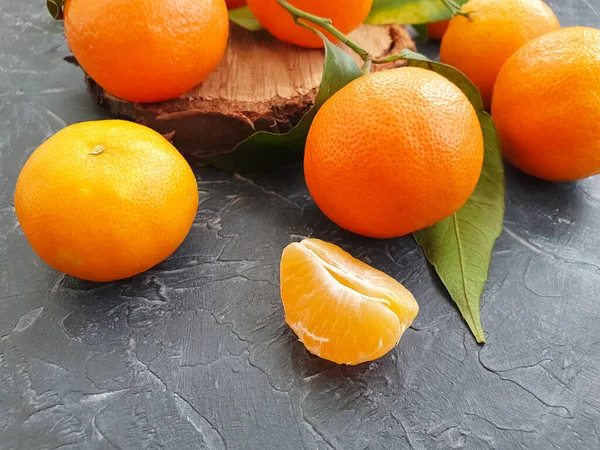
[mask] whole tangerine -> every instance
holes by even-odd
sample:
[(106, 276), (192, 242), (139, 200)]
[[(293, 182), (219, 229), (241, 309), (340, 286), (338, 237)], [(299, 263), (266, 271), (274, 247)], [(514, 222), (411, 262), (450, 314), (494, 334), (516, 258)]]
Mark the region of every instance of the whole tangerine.
[(135, 0), (67, 0), (64, 12), (65, 33), (70, 48), (82, 68), (103, 88), (112, 95), (134, 102), (155, 102), (177, 97), (191, 89), (205, 79), (215, 68), (222, 58), (227, 44), (229, 24), (227, 9), (224, 0), (147, 0), (143, 1)]
[(189, 165), (177, 150), (160, 134), (144, 126), (120, 120), (107, 120), (75, 124), (63, 129), (44, 142), (29, 158), (18, 177), (14, 199), (17, 218), (34, 251), (48, 264), (58, 270), (79, 278), (94, 281), (109, 281), (130, 277), (146, 270), (161, 262), (174, 252), (184, 240), (193, 223), (198, 205), (198, 193), (196, 179)]
[[(295, 23), (291, 14), (274, 0), (248, 0), (248, 5), (253, 14), (263, 27), (278, 39), (298, 46), (312, 48), (322, 48), (323, 44), (321, 38), (308, 29)], [(373, 0), (290, 0), (290, 4), (303, 11), (317, 16), (331, 19), (334, 26), (340, 31), (345, 34), (349, 33), (361, 24), (366, 18), (370, 12)], [(335, 41), (334, 37), (328, 33), (325, 33), (330, 40)]]
[(452, 19), (441, 43), (440, 60), (444, 63), (454, 66), (466, 75), (479, 89), (486, 108), (490, 106), (495, 80), (502, 66), (515, 51), (532, 39), (548, 32), (558, 30), (560, 25), (552, 10), (541, 0), (469, 0), (460, 10), (469, 17), (458, 15)]
[(333, 95), (319, 110), (311, 126), (306, 143), (304, 165), (306, 182), (313, 199), (326, 216), (343, 228), (361, 235), (383, 238), (400, 236), (431, 225), (457, 211), (469, 198), (479, 179), (483, 161), (483, 137), (476, 111), (463, 92), (449, 80), (434, 72), (419, 68), (401, 68), (374, 73), (358, 78)]
[(530, 42), (511, 56), (499, 73), (494, 92), (492, 104), (492, 114), (497, 127), (505, 157), (514, 165), (530, 175), (552, 181), (572, 181), (600, 173), (600, 68), (600, 30), (583, 27), (573, 27), (546, 34)]

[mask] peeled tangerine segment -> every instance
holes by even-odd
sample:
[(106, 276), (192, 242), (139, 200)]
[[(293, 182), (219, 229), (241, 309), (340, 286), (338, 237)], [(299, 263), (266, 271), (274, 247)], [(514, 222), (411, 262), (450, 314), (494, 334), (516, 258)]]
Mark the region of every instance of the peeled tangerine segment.
[(281, 262), (281, 292), (286, 321), (309, 351), (318, 356), (334, 362), (353, 365), (379, 358), (395, 347), (404, 332), (411, 324), (418, 312), (418, 305), (411, 293), (396, 280), (360, 261), (338, 247), (317, 239), (306, 239), (298, 243), (292, 243), (284, 249)]

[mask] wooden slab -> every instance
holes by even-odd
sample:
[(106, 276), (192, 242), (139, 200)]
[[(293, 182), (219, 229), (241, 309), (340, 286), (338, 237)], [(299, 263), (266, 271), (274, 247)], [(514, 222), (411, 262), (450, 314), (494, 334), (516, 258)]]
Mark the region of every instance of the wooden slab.
[[(323, 64), (323, 50), (304, 49), (281, 42), (265, 32), (250, 32), (232, 23), (228, 48), (224, 57), (217, 69), (201, 84), (179, 98), (158, 103), (141, 104), (129, 102), (110, 95), (90, 78), (86, 77), (88, 89), (94, 99), (112, 115), (133, 120), (151, 127), (163, 134), (171, 136), (176, 147), (185, 155), (200, 156), (230, 151), (235, 145), (258, 130), (282, 133), (293, 127), (312, 105), (321, 79)], [(414, 43), (405, 29), (397, 25), (381, 26), (362, 25), (351, 34), (352, 39), (368, 50), (377, 58), (399, 53), (404, 48), (414, 49)], [(400, 65), (400, 63), (376, 68), (380, 70)]]

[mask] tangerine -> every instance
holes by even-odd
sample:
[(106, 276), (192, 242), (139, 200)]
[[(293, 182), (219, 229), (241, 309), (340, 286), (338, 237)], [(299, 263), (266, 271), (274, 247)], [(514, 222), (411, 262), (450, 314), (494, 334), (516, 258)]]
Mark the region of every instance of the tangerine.
[(486, 108), (490, 106), (495, 81), (500, 68), (513, 53), (533, 38), (560, 28), (560, 24), (551, 9), (541, 0), (469, 0), (460, 10), (470, 17), (458, 15), (452, 19), (441, 43), (440, 58), (442, 62), (453, 66), (465, 74), (479, 89)]
[(29, 158), (18, 177), (14, 199), (17, 218), (34, 251), (48, 264), (58, 270), (76, 277), (93, 281), (109, 281), (129, 277), (144, 271), (164, 260), (178, 248), (192, 226), (198, 205), (198, 194), (195, 176), (186, 161), (166, 139), (156, 132), (139, 124), (118, 120), (79, 123), (65, 128), (44, 142)]
[(431, 225), (458, 210), (468, 199), (478, 182), (483, 162), (483, 138), (476, 111), (462, 91), (455, 85), (437, 73), (423, 69), (410, 67), (372, 73), (354, 80), (328, 99), (318, 112), (311, 126), (306, 142), (304, 165), (306, 182), (313, 199), (326, 216), (343, 228), (362, 235), (382, 238), (400, 236)]
[(551, 181), (571, 181), (600, 173), (600, 60), (600, 30), (583, 27), (574, 27), (564, 29), (542, 36), (526, 45), (512, 55), (500, 71), (493, 96), (492, 113), (501, 139), (504, 156), (514, 165), (528, 174)]
[(449, 25), (450, 20), (444, 20), (442, 21), (434, 22), (427, 24), (427, 29), (429, 38), (436, 40), (441, 40), (443, 37)]
[(316, 239), (305, 239), (299, 243), (292, 243), (284, 249), (281, 261), (281, 292), (286, 321), (309, 351), (317, 356), (337, 363), (354, 365), (379, 358), (395, 347), (404, 332), (411, 324), (418, 313), (419, 307), (411, 293), (401, 284), (384, 273), (356, 259), (335, 245)]
[(70, 48), (82, 68), (109, 93), (133, 102), (155, 102), (177, 97), (193, 88), (208, 76), (221, 60), (227, 44), (229, 23), (227, 9), (224, 0), (145, 0), (122, 0), (107, 2), (92, 0), (67, 0), (64, 12), (65, 33)]
[(239, 8), (246, 5), (246, 0), (225, 0), (227, 5), (227, 8), (230, 9), (234, 9)]
[[(248, 0), (248, 5), (253, 14), (263, 27), (278, 39), (301, 47), (320, 48), (324, 45), (321, 38), (308, 29), (295, 23), (292, 15), (274, 0)], [(361, 24), (366, 18), (370, 12), (373, 0), (290, 0), (290, 4), (303, 11), (317, 16), (331, 19), (334, 26), (340, 31), (345, 34), (349, 33)], [(325, 33), (330, 40), (337, 41), (331, 34)]]

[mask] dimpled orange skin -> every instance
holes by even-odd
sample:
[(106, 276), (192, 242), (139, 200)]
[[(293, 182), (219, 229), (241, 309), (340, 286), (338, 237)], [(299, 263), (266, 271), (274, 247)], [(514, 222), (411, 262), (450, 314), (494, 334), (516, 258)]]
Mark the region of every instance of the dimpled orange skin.
[(447, 29), (449, 25), (450, 20), (444, 20), (442, 21), (429, 23), (427, 26), (428, 34), (429, 38), (436, 40), (441, 40)]
[(394, 279), (356, 259), (335, 245), (316, 239), (306, 239), (299, 243), (292, 243), (284, 249), (281, 262), (281, 292), (286, 321), (309, 351), (322, 358), (341, 364), (356, 364), (377, 359), (393, 349), (418, 314), (419, 307), (411, 293)]
[(514, 54), (505, 64), (499, 74), (493, 97), (492, 112), (501, 140), (504, 155), (513, 164), (528, 174), (551, 181), (571, 181), (600, 173), (600, 31), (590, 28), (574, 27), (547, 34), (529, 43)]
[(421, 68), (401, 68), (371, 74), (355, 80), (340, 90), (323, 105), (315, 117), (307, 138), (304, 164), (306, 181), (312, 197), (323, 213), (344, 229), (370, 237), (384, 238), (400, 236), (431, 225), (455, 212), (466, 202), (478, 182), (483, 162), (483, 137), (475, 110), (461, 90), (439, 74)]
[[(195, 176), (185, 160), (170, 143), (159, 134), (145, 126), (118, 120), (78, 123), (63, 129), (42, 144), (31, 156), (23, 168), (17, 181), (15, 196), (16, 215), (28, 240), (36, 253), (48, 264), (58, 270), (79, 278), (94, 281), (109, 281), (129, 277), (147, 270), (165, 259), (177, 249), (192, 226), (198, 204), (198, 194)], [(100, 154), (91, 154), (103, 149)]]
[[(248, 4), (253, 14), (263, 27), (280, 40), (303, 47), (314, 48), (322, 48), (324, 44), (318, 36), (308, 29), (296, 24), (290, 14), (274, 0), (248, 0)], [(290, 0), (289, 3), (305, 12), (318, 16), (332, 19), (334, 26), (340, 31), (345, 34), (349, 33), (361, 24), (369, 14), (373, 0)], [(335, 41), (334, 37), (326, 33), (329, 39)]]
[(224, 0), (144, 0), (68, 0), (65, 6), (64, 19), (66, 37), (70, 48), (82, 68), (102, 87), (111, 94), (133, 102), (154, 102), (175, 98), (188, 91), (205, 79), (215, 68), (222, 58), (227, 44), (229, 23), (227, 9)]
[(444, 63), (454, 66), (466, 75), (477, 87), (481, 93), (486, 109), (490, 106), (495, 81), (500, 68), (513, 53), (530, 40), (545, 33), (558, 30), (560, 25), (552, 10), (541, 0), (470, 0), (460, 10), (470, 14), (470, 19), (460, 15), (453, 18), (441, 42), (440, 60)]

